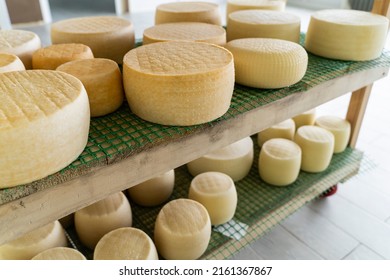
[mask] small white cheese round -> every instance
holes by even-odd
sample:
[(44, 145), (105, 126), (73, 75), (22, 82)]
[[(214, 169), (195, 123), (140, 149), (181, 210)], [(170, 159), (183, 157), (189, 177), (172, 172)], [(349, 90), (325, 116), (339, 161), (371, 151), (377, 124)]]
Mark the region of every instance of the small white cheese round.
[(286, 1), (270, 0), (229, 0), (227, 1), (226, 10), (226, 15), (227, 17), (233, 12), (241, 10), (251, 10), (255, 9), (270, 10), (284, 11), (286, 5)]
[(44, 251), (38, 254), (31, 259), (33, 260), (86, 260), (85, 256), (81, 253), (75, 249), (71, 248), (63, 247), (54, 247), (56, 248), (51, 248)]
[(260, 148), (266, 141), (267, 141), (274, 138), (282, 138), (290, 140), (294, 140), (295, 128), (295, 124), (293, 120), (291, 119), (287, 119), (287, 120), (272, 126), (262, 131), (257, 134), (257, 141)]
[(25, 67), (23, 63), (19, 58), (19, 57), (13, 54), (5, 53), (0, 53), (0, 73), (2, 73), (14, 71), (18, 71), (25, 70)]
[(302, 126), (307, 125), (314, 125), (316, 117), (316, 108), (312, 109), (297, 115), (292, 118), (294, 121), (296, 130)]
[(345, 119), (335, 116), (321, 116), (316, 119), (315, 124), (320, 127), (324, 128), (331, 132), (334, 136), (335, 141), (334, 146), (334, 153), (340, 153), (344, 151), (347, 146), (350, 137), (351, 129), (351, 124)]

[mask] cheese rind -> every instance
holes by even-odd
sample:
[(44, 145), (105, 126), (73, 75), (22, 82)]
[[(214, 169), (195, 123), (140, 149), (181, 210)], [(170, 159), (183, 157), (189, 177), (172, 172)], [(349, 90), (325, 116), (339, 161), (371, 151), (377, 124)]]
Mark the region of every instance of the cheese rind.
[(25, 67), (23, 63), (19, 58), (19, 57), (13, 54), (4, 53), (0, 53), (0, 73), (2, 73), (14, 71), (18, 71), (25, 70)]
[(282, 11), (284, 10), (286, 5), (286, 1), (270, 0), (228, 0), (227, 2), (226, 9), (226, 13), (227, 19), (231, 13), (236, 11), (243, 10), (251, 10), (255, 9), (270, 10)]
[(54, 247), (56, 248), (51, 248), (44, 251), (38, 254), (31, 259), (33, 260), (86, 260), (85, 256), (81, 253), (75, 249), (71, 248), (63, 247)]
[(316, 108), (312, 109), (297, 115), (292, 118), (294, 121), (296, 130), (302, 126), (307, 125), (314, 125), (316, 117)]
[(257, 140), (258, 144), (260, 147), (267, 141), (274, 138), (281, 138), (285, 139), (292, 140), (294, 139), (295, 129), (295, 124), (293, 120), (291, 119), (287, 119), (287, 120), (272, 126), (264, 130), (259, 132), (257, 135)]
[(351, 128), (351, 124), (345, 119), (335, 116), (322, 116), (316, 119), (315, 124), (316, 125), (325, 129), (331, 132), (334, 136), (335, 143), (334, 144), (334, 153), (340, 153), (344, 151), (348, 144), (350, 136)]

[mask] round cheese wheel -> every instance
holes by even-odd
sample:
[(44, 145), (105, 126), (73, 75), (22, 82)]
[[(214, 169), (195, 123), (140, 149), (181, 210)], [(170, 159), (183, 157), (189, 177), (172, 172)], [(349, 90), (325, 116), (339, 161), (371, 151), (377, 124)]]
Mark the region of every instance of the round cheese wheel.
[(207, 209), (212, 225), (217, 225), (225, 223), (232, 219), (235, 213), (237, 204), (237, 194), (235, 185), (232, 179), (226, 174), (218, 172), (206, 172), (198, 175), (191, 181), (188, 198), (199, 202)]
[(19, 238), (7, 243), (0, 246), (0, 259), (13, 260), (28, 260), (32, 258), (39, 253), (53, 247), (63, 247), (67, 246), (67, 239), (65, 235), (65, 232), (61, 225), (57, 220), (42, 227), (28, 233)]
[(111, 59), (120, 64), (122, 63), (123, 57), (128, 51), (134, 47), (135, 43), (135, 36), (133, 24), (128, 20), (113, 16), (95, 16), (93, 17), (72, 18), (56, 22), (51, 25), (51, 40), (53, 44), (70, 43), (79, 43), (84, 44), (90, 47), (93, 53), (94, 57)]
[(0, 74), (0, 101), (0, 153), (2, 160), (0, 160), (0, 188), (10, 187), (31, 182), (40, 179), (56, 172), (67, 166), (79, 156), (87, 144), (90, 119), (90, 114), (87, 94), (81, 82), (74, 77), (68, 74), (50, 70), (28, 70), (4, 73)]
[(281, 138), (273, 138), (264, 143), (261, 149), (259, 157), (259, 174), (262, 180), (274, 186), (286, 186), (293, 183), (298, 177), (301, 165), (302, 152), (300, 147), (297, 144), (290, 140)]
[(221, 17), (218, 5), (214, 3), (202, 2), (170, 2), (172, 3), (167, 3), (157, 6), (155, 14), (155, 25), (164, 23), (177, 22), (201, 22), (219, 25), (221, 25)]
[(143, 45), (151, 43), (161, 42), (168, 41), (193, 41), (210, 43), (220, 45), (224, 45), (226, 42), (226, 33), (225, 29), (218, 25), (211, 24), (199, 22), (176, 22), (172, 23), (168, 23), (156, 25), (152, 27), (145, 29), (143, 33)]
[(210, 241), (211, 231), (211, 224), (209, 215), (205, 207), (197, 201), (181, 198), (169, 202), (163, 206), (156, 219), (154, 231), (154, 239), (157, 250), (163, 258), (172, 260), (179, 259), (199, 259), (206, 250)]
[(210, 44), (198, 42), (171, 41), (145, 45), (132, 50), (124, 56), (123, 77), (126, 97), (132, 111), (142, 119), (152, 122), (165, 125), (182, 125), (182, 126), (199, 124), (211, 121), (225, 114), (230, 105), (234, 87), (234, 67), (232, 54), (224, 48)]
[(229, 0), (227, 1), (226, 10), (226, 14), (227, 18), (229, 17), (230, 13), (241, 10), (251, 10), (255, 9), (270, 10), (284, 11), (286, 5), (286, 1), (270, 0)]
[(312, 109), (297, 115), (292, 118), (295, 124), (295, 128), (296, 130), (302, 126), (307, 125), (314, 125), (316, 117), (316, 108)]
[(104, 235), (112, 230), (123, 227), (128, 227), (132, 225), (132, 214), (131, 207), (126, 197), (122, 192), (118, 192), (107, 197), (106, 198), (75, 212), (74, 222), (76, 231), (81, 242), (90, 249), (94, 248), (98, 242)]
[(41, 41), (37, 34), (29, 31), (21, 30), (0, 30), (0, 52), (10, 53), (18, 56), (23, 63), (26, 69), (32, 69), (32, 54), (41, 47)]
[(23, 63), (19, 58), (19, 57), (13, 54), (4, 53), (0, 53), (0, 73), (25, 70), (25, 67)]
[(243, 38), (270, 38), (286, 40), (299, 43), (300, 37), (300, 18), (293, 14), (281, 11), (267, 10), (241, 10), (229, 14), (227, 24), (227, 41)]
[(322, 116), (316, 119), (315, 124), (320, 127), (325, 128), (333, 134), (335, 142), (334, 143), (334, 153), (339, 153), (343, 152), (346, 148), (349, 141), (351, 130), (351, 124), (346, 120), (342, 118), (335, 116)]
[(281, 138), (285, 139), (292, 140), (294, 139), (295, 129), (295, 124), (293, 120), (291, 119), (287, 119), (287, 120), (272, 126), (262, 131), (257, 134), (257, 140), (258, 144), (260, 147), (267, 141), (274, 138)]
[(221, 172), (230, 176), (234, 181), (238, 181), (244, 178), (250, 171), (253, 161), (254, 154), (253, 147), (253, 142), (251, 137), (246, 137), (223, 148), (214, 151), (197, 159), (187, 163), (187, 167), (192, 176), (195, 176), (201, 173), (212, 171)]
[(246, 38), (229, 41), (226, 45), (226, 48), (231, 51), (234, 57), (235, 71), (235, 79), (237, 83), (250, 87), (261, 88), (280, 88), (289, 86), (294, 84), (302, 79), (306, 72), (308, 61), (308, 56), (304, 48), (298, 44), (293, 42), (278, 39), (260, 38)]
[(74, 76), (82, 82), (87, 92), (89, 100), (91, 116), (94, 117), (103, 116), (113, 112), (119, 108), (122, 104), (124, 99), (124, 94), (122, 82), (122, 76), (117, 63), (113, 60), (101, 58), (93, 58), (91, 59), (75, 60), (61, 65), (56, 69), (59, 71), (65, 72)]
[(56, 248), (51, 248), (44, 251), (38, 254), (31, 259), (33, 260), (86, 260), (85, 256), (81, 253), (75, 249), (71, 248), (63, 247), (54, 247)]
[(307, 51), (317, 55), (332, 59), (349, 60), (358, 61), (371, 60), (380, 56), (386, 41), (387, 33), (389, 22), (387, 17), (363, 11), (340, 9), (341, 10), (334, 9), (332, 10), (323, 10), (313, 13), (311, 17), (306, 35), (305, 44)]
[(94, 251), (94, 260), (158, 260), (158, 256), (156, 248), (150, 237), (144, 232), (136, 228), (128, 227), (123, 227), (111, 231), (103, 236), (99, 241)]
[(329, 165), (332, 158), (334, 147), (334, 137), (332, 133), (325, 129), (317, 126), (301, 126), (297, 131), (295, 137), (295, 142), (301, 147), (302, 151), (302, 157), (301, 170), (314, 173), (324, 171)]

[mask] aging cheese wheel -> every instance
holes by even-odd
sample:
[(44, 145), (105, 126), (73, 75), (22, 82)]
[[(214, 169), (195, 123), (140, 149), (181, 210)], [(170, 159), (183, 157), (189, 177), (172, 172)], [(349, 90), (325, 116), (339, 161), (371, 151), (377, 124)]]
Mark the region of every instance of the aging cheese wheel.
[(0, 259), (11, 260), (28, 260), (32, 258), (39, 253), (53, 247), (63, 247), (67, 246), (67, 239), (64, 230), (59, 222), (55, 221), (35, 230), (30, 232), (19, 238), (7, 243), (0, 246)]
[(130, 227), (123, 227), (111, 231), (103, 236), (99, 241), (94, 251), (94, 260), (158, 260), (158, 256), (156, 248), (152, 240), (146, 233), (139, 229)]
[(28, 70), (4, 73), (0, 75), (0, 123), (0, 188), (10, 187), (34, 181), (40, 179), (56, 172), (67, 166), (79, 156), (87, 144), (90, 118), (88, 99), (86, 92), (81, 82), (69, 74), (48, 70)]
[(211, 224), (209, 215), (205, 207), (197, 201), (181, 198), (169, 202), (163, 206), (156, 219), (154, 231), (154, 239), (157, 250), (163, 258), (172, 260), (179, 259), (198, 259), (206, 250), (210, 240), (211, 232)]
[(0, 53), (0, 73), (15, 71), (25, 70), (25, 67), (23, 63), (19, 58), (19, 57), (13, 54), (5, 53)]
[(26, 69), (32, 69), (32, 54), (41, 47), (41, 41), (37, 34), (29, 31), (21, 30), (0, 30), (0, 52), (4, 52), (14, 54), (18, 56), (23, 62)]
[(132, 50), (124, 57), (123, 74), (124, 86), (127, 99), (132, 111), (144, 120), (165, 125), (193, 125), (211, 121), (225, 114), (230, 105), (234, 84), (234, 67), (232, 54), (224, 48), (210, 44), (198, 42), (179, 42), (174, 41), (149, 44)]
[(94, 248), (98, 242), (104, 235), (112, 230), (123, 227), (128, 227), (132, 225), (132, 214), (131, 207), (126, 197), (122, 192), (118, 192), (107, 197), (106, 198), (75, 212), (75, 228), (81, 242), (90, 249)]
[(231, 51), (234, 57), (235, 71), (235, 79), (237, 83), (250, 87), (261, 88), (280, 88), (292, 85), (301, 80), (306, 72), (308, 61), (308, 55), (303, 47), (296, 43), (278, 39), (260, 38), (246, 38), (229, 41), (226, 45), (226, 48)]
[(297, 115), (292, 118), (294, 121), (296, 130), (302, 126), (307, 125), (314, 125), (316, 117), (316, 108), (312, 109)]
[(351, 124), (345, 119), (335, 116), (322, 116), (316, 119), (315, 124), (320, 127), (325, 128), (333, 134), (335, 142), (334, 143), (334, 153), (340, 153), (344, 151), (347, 146), (350, 136), (351, 128)]
[(262, 131), (257, 134), (257, 140), (258, 144), (260, 147), (267, 141), (274, 138), (281, 138), (285, 139), (292, 140), (294, 139), (295, 129), (295, 124), (293, 120), (291, 119), (287, 119), (287, 120), (272, 126)]
[(75, 249), (71, 248), (63, 247), (54, 247), (56, 248), (51, 248), (44, 251), (38, 254), (31, 259), (33, 260), (86, 260), (85, 256), (81, 253)]
[(96, 16), (92, 17), (72, 18), (56, 22), (51, 25), (51, 40), (53, 44), (70, 43), (80, 43), (89, 46), (92, 50), (94, 57), (101, 58), (107, 58), (115, 61), (120, 64), (122, 63), (123, 57), (128, 51), (134, 47), (135, 41), (135, 36), (133, 24), (128, 20), (113, 16)]
[(311, 53), (328, 58), (333, 59), (360, 61), (375, 59), (381, 55), (386, 40), (389, 21), (387, 17), (363, 11), (335, 9), (333, 10), (322, 10), (314, 13), (311, 17), (306, 35), (305, 44), (305, 48)]
[(201, 22), (219, 25), (221, 25), (221, 17), (218, 5), (214, 3), (202, 2), (170, 2), (172, 3), (167, 3), (157, 6), (155, 16), (155, 25), (164, 23), (177, 22)]
[(272, 10), (282, 11), (284, 10), (286, 5), (286, 1), (270, 0), (229, 0), (227, 1), (226, 12), (227, 18), (229, 17), (230, 13), (240, 10), (251, 10), (255, 9)]
[(238, 181), (244, 178), (249, 172), (253, 162), (254, 153), (253, 150), (253, 142), (250, 137), (246, 137), (223, 148), (214, 151), (197, 159), (187, 163), (187, 167), (191, 175), (195, 176), (201, 173), (212, 171), (221, 172), (230, 176), (234, 181)]

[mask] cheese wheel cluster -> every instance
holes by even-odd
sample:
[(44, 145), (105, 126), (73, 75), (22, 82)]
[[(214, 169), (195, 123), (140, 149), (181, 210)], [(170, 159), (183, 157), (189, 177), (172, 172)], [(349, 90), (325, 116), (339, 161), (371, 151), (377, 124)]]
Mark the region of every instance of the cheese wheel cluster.
[(270, 10), (284, 11), (286, 5), (286, 1), (278, 0), (228, 0), (227, 3), (226, 9), (226, 13), (227, 19), (231, 13), (236, 11), (243, 10), (251, 10), (255, 9)]
[(33, 260), (86, 260), (85, 256), (81, 253), (75, 249), (71, 248), (63, 247), (54, 247), (56, 248), (51, 248), (44, 251), (38, 254), (31, 259)]
[(19, 57), (13, 54), (4, 53), (0, 53), (0, 73), (25, 70), (25, 67), (23, 63), (19, 58)]
[(351, 124), (345, 119), (335, 116), (321, 116), (316, 119), (315, 124), (316, 125), (325, 129), (326, 129), (332, 133), (334, 137), (334, 153), (339, 153), (343, 152), (346, 148), (349, 141), (351, 130)]
[(237, 83), (247, 86), (258, 88), (280, 88), (289, 86), (294, 84), (302, 79), (306, 72), (308, 61), (308, 56), (304, 48), (298, 44), (293, 42), (278, 39), (260, 38), (246, 38), (229, 41), (226, 45), (226, 48), (231, 51), (234, 57), (235, 71), (235, 78)]
[(295, 124), (295, 128), (296, 130), (302, 126), (307, 125), (314, 125), (316, 117), (316, 108), (309, 110), (297, 115), (292, 118)]
[(131, 207), (126, 197), (122, 192), (118, 192), (107, 197), (93, 204), (75, 212), (75, 228), (80, 241), (86, 246), (92, 250), (104, 235), (112, 230), (123, 227), (130, 227), (132, 224), (132, 214)]
[(257, 140), (258, 144), (260, 147), (267, 141), (274, 138), (281, 138), (285, 139), (292, 140), (294, 139), (295, 129), (295, 124), (293, 120), (292, 119), (288, 119), (284, 121), (270, 127), (262, 131), (257, 134)]
[(246, 137), (223, 148), (214, 151), (197, 159), (187, 163), (187, 167), (192, 176), (195, 176), (201, 173), (212, 171), (221, 172), (230, 176), (234, 181), (238, 181), (244, 178), (249, 172), (253, 162), (254, 153), (253, 148), (253, 142), (251, 137)]
[(29, 31), (21, 30), (0, 30), (0, 52), (10, 53), (18, 56), (23, 63), (26, 69), (32, 69), (32, 57), (33, 53), (41, 47), (41, 41), (37, 34)]
[(51, 25), (51, 40), (53, 44), (74, 43), (79, 43), (84, 44), (90, 47), (93, 53), (94, 57), (111, 59), (122, 65), (123, 57), (128, 51), (134, 47), (135, 43), (135, 36), (133, 24), (128, 20), (119, 17), (111, 16), (95, 16), (93, 17), (85, 17), (68, 19), (56, 22)]
[(167, 3), (157, 6), (155, 14), (155, 25), (164, 23), (179, 22), (201, 22), (213, 24), (217, 25), (221, 25), (221, 17), (218, 5), (214, 3), (204, 2), (170, 2), (172, 3)]
[(197, 201), (182, 198), (173, 200), (164, 205), (158, 214), (156, 219), (154, 231), (154, 239), (156, 247), (159, 253), (163, 258), (171, 260), (189, 259), (199, 259), (206, 250), (210, 241), (211, 231), (211, 224), (210, 217), (205, 207)]
[(234, 86), (234, 67), (232, 54), (224, 48), (211, 44), (196, 42), (173, 41), (150, 44), (133, 49), (124, 57), (123, 74), (124, 86), (127, 100), (132, 111), (142, 119), (152, 122), (165, 125), (178, 125), (185, 126), (199, 124), (214, 120), (226, 113), (230, 105)]
[(70, 74), (49, 70), (28, 70), (3, 73), (0, 76), (0, 101), (0, 153), (1, 157), (0, 164), (0, 188), (10, 187), (31, 182), (43, 178), (60, 170), (67, 166), (79, 156), (87, 144), (90, 119), (90, 114), (87, 94), (81, 82)]
[(227, 41), (243, 38), (270, 38), (286, 40), (299, 43), (300, 37), (300, 18), (290, 13), (281, 11), (265, 10), (241, 10), (229, 14), (227, 24)]
[(317, 55), (332, 59), (362, 61), (375, 59), (381, 55), (386, 40), (389, 21), (387, 17), (363, 11), (335, 9), (333, 10), (322, 10), (314, 13), (311, 17), (306, 35), (305, 44), (307, 51)]

